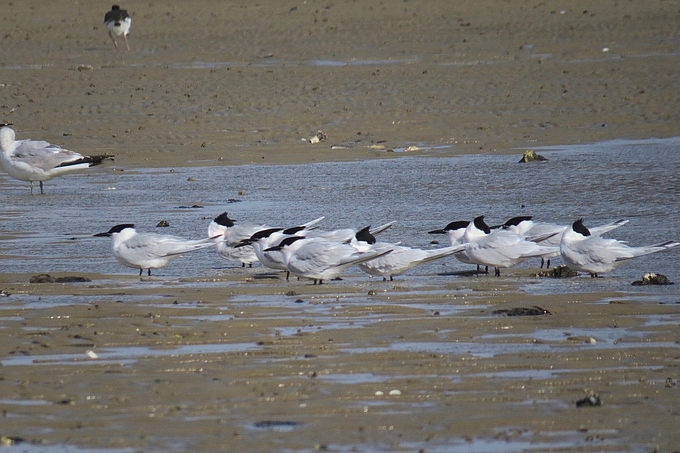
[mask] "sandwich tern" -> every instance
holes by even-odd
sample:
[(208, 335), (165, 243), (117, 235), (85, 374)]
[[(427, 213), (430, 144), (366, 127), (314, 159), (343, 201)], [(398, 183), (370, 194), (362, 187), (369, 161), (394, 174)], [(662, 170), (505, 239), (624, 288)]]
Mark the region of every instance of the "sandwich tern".
[[(510, 219), (500, 226), (515, 233), (528, 238), (537, 237), (547, 234), (556, 233), (540, 243), (543, 245), (556, 246), (560, 245), (562, 234), (570, 227), (566, 225), (559, 225), (552, 223), (533, 221), (531, 216), (518, 216)], [(593, 235), (600, 235), (610, 231), (626, 224), (629, 221), (621, 219), (611, 223), (595, 227), (590, 230)], [(547, 258), (547, 268), (550, 268), (550, 258), (553, 256), (559, 256), (559, 252), (551, 256), (541, 257), (541, 268), (543, 267), (545, 258)]]
[[(467, 227), (470, 222), (468, 221), (455, 221), (446, 225), (444, 228), (431, 231), (427, 234), (445, 234), (447, 235), (452, 246), (456, 246), (461, 244), (465, 244), (464, 234)], [(464, 248), (453, 255), (457, 260), (465, 264), (476, 264), (478, 274), (481, 270), (480, 265), (472, 262), (470, 258), (467, 254)], [(488, 273), (488, 266), (486, 266), (484, 271)]]
[(466, 228), (464, 238), (467, 242), (465, 250), (471, 261), (476, 264), (495, 267), (495, 275), (500, 277), (500, 268), (512, 267), (532, 257), (541, 257), (553, 255), (560, 248), (552, 246), (543, 246), (534, 241), (544, 240), (555, 234), (536, 236), (531, 240), (510, 231), (502, 229), (491, 230), (489, 226), (484, 222), (484, 216), (479, 216), (469, 223)]
[(321, 217), (312, 221), (302, 225), (286, 229), (274, 228), (259, 231), (250, 238), (242, 241), (234, 247), (240, 247), (244, 245), (252, 244), (257, 257), (264, 266), (274, 269), (286, 271), (286, 280), (289, 280), (290, 272), (286, 266), (284, 256), (282, 250), (273, 246), (280, 244), (284, 238), (293, 236), (321, 238), (330, 241), (351, 243), (356, 245), (356, 239), (357, 233), (352, 229), (347, 229), (327, 231), (315, 231), (315, 226), (325, 217)]
[(292, 236), (283, 239), (278, 245), (271, 247), (266, 251), (277, 250), (282, 250), (286, 266), (290, 273), (298, 277), (312, 279), (315, 284), (322, 284), (324, 280), (328, 280), (338, 277), (346, 268), (390, 253), (392, 249), (376, 251), (361, 252), (347, 242), (330, 241), (323, 238), (307, 238), (300, 236)]
[(109, 12), (105, 14), (104, 22), (109, 31), (108, 33), (114, 45), (115, 49), (118, 49), (118, 44), (114, 36), (123, 36), (127, 50), (130, 51), (130, 49), (127, 37), (130, 30), (131, 22), (131, 18), (126, 10), (120, 9), (120, 5), (114, 4)]
[[(317, 230), (311, 231), (304, 236), (308, 237), (317, 237), (332, 241), (342, 242), (355, 240), (358, 230), (351, 228), (343, 228), (345, 229), (327, 230)], [(392, 221), (371, 229), (369, 226), (370, 234), (375, 235), (380, 234), (395, 224), (397, 221)]]
[(286, 268), (282, 252), (278, 250), (265, 251), (270, 247), (278, 244), (283, 238), (296, 235), (299, 236), (305, 236), (308, 232), (313, 230), (320, 221), (324, 219), (323, 216), (314, 220), (301, 225), (285, 229), (283, 228), (270, 228), (258, 231), (249, 238), (241, 240), (234, 248), (239, 248), (247, 246), (251, 246), (260, 263), (266, 267), (277, 270), (287, 271), (286, 279), (288, 279), (290, 274)]
[(453, 255), (465, 248), (465, 244), (460, 244), (448, 247), (430, 250), (425, 250), (404, 246), (382, 242), (376, 242), (371, 249), (377, 252), (381, 251), (392, 250), (391, 253), (360, 263), (359, 266), (363, 271), (371, 275), (382, 276), (385, 282), (388, 277), (391, 282), (394, 276), (398, 276), (421, 264)]
[(44, 194), (43, 182), (64, 174), (82, 170), (101, 164), (106, 159), (113, 159), (113, 155), (104, 155), (86, 156), (51, 144), (45, 141), (23, 140), (15, 140), (15, 131), (7, 125), (3, 125), (0, 129), (0, 162), (7, 173), (15, 179), (29, 182), (32, 194), (35, 180), (39, 182), (40, 193)]
[(236, 224), (236, 220), (230, 219), (226, 211), (212, 220), (208, 227), (208, 236), (221, 236), (216, 242), (216, 248), (219, 255), (225, 259), (230, 260), (239, 261), (242, 267), (251, 267), (258, 259), (251, 244), (237, 248), (233, 247), (243, 240), (249, 238), (258, 231), (269, 228), (266, 224), (259, 225), (250, 223)]
[(670, 249), (680, 244), (673, 241), (668, 241), (652, 245), (636, 247), (629, 246), (623, 241), (601, 237), (601, 233), (592, 233), (583, 223), (583, 219), (578, 219), (563, 233), (560, 244), (560, 253), (567, 266), (573, 270), (587, 272), (593, 277), (597, 277), (600, 273), (612, 271), (615, 267), (623, 261), (637, 257)]
[[(547, 235), (552, 235), (540, 243), (546, 246), (553, 246), (558, 247), (562, 233), (566, 230), (566, 226), (543, 222), (537, 222), (532, 220), (532, 216), (517, 216), (510, 219), (503, 224), (496, 227), (506, 229), (526, 238)], [(540, 268), (543, 268), (545, 264), (547, 269), (550, 267), (552, 257), (559, 256), (559, 249), (551, 255), (541, 256)]]
[(170, 235), (164, 235), (153, 233), (137, 233), (133, 224), (120, 224), (112, 227), (109, 231), (95, 234), (94, 237), (112, 237), (112, 247), (115, 258), (123, 265), (140, 270), (139, 275), (141, 276), (144, 269), (148, 269), (148, 275), (151, 276), (151, 270), (166, 266), (170, 260), (177, 258), (180, 254), (209, 247), (214, 245), (214, 241), (219, 236), (214, 236), (199, 240), (188, 240)]

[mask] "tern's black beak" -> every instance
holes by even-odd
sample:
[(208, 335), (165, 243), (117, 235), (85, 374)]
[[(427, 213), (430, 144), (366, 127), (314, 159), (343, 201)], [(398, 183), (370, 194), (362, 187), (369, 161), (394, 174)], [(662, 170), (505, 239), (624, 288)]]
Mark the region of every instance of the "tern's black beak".
[(298, 240), (305, 239), (304, 237), (298, 236), (292, 236), (284, 239), (277, 245), (268, 248), (264, 250), (265, 252), (270, 251), (278, 251), (282, 250), (285, 246), (289, 245)]
[(130, 228), (134, 229), (134, 224), (120, 224), (111, 228), (108, 232), (100, 233), (93, 235), (95, 237), (109, 237), (113, 235), (111, 234), (118, 233), (119, 233), (125, 229)]
[(233, 248), (238, 248), (249, 245), (256, 241), (251, 240), (253, 239), (248, 238), (249, 239), (243, 239), (233, 246)]
[(469, 223), (469, 221), (454, 221), (445, 226), (444, 228), (435, 230), (428, 232), (428, 234), (448, 234), (449, 231), (455, 231), (461, 229), (465, 229)]

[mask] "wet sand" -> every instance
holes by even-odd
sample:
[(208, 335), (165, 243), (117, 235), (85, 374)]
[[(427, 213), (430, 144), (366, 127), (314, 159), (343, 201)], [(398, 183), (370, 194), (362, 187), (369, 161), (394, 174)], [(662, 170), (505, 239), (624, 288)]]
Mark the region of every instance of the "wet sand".
[[(14, 121), (19, 138), (40, 137), (88, 153), (115, 152), (119, 166), (211, 165), (371, 158), (385, 154), (369, 147), (376, 144), (386, 149), (451, 145), (445, 153), (504, 152), (513, 148), (600, 141), (609, 139), (677, 136), (678, 124), (677, 6), (672, 2), (620, 2), (615, 5), (578, 1), (563, 5), (526, 1), (503, 2), (450, 1), (400, 2), (354, 1), (346, 4), (315, 1), (285, 3), (273, 2), (172, 1), (125, 5), (132, 15), (131, 52), (114, 51), (103, 24), (103, 12), (84, 0), (70, 3), (11, 2), (0, 19), (4, 32), (0, 69), (1, 119)], [(322, 129), (329, 140), (314, 146), (304, 142)], [(330, 150), (332, 144), (356, 144), (352, 150)]]
[[(500, 278), (456, 277), (431, 286), (411, 276), (386, 284), (353, 278), (320, 286), (255, 276), (263, 270), (229, 269), (222, 277), (139, 280), (133, 276), (86, 274), (93, 282), (77, 284), (29, 284), (30, 274), (14, 274), (4, 258), (0, 288), (12, 294), (1, 299), (0, 435), (43, 446), (65, 445), (135, 451), (653, 451), (673, 451), (679, 448), (677, 303), (655, 303), (616, 292), (537, 296), (523, 290), (534, 270), (513, 270)], [(15, 1), (3, 7), (0, 64), (0, 119), (13, 121), (19, 138), (41, 138), (85, 153), (115, 153), (115, 169), (176, 166), (292, 163), (396, 157), (388, 151), (419, 147), (402, 155), (447, 155), (467, 153), (517, 153), (517, 148), (629, 138), (678, 136), (678, 5), (662, 1), (609, 4), (514, 2), (274, 2), (173, 1), (120, 4), (132, 13), (131, 52), (114, 51), (101, 21), (108, 6), (94, 8), (90, 2), (53, 3)], [(553, 314), (508, 318), (493, 310), (537, 305)], [(591, 390), (600, 396), (601, 407), (575, 407)], [(329, 134), (325, 143), (307, 143), (319, 129)], [(235, 193), (239, 182), (226, 182), (225, 193)]]
[[(236, 269), (221, 278), (160, 281), (161, 289), (145, 290), (142, 285), (129, 286), (133, 278), (91, 274), (92, 284), (13, 285), (12, 290), (48, 301), (53, 295), (72, 294), (73, 304), (30, 310), (9, 300), (2, 305), (3, 338), (2, 378), (3, 433), (46, 445), (67, 444), (100, 448), (131, 448), (138, 451), (418, 451), (546, 451), (551, 450), (612, 451), (669, 451), (677, 445), (677, 330), (664, 323), (655, 325), (648, 320), (677, 318), (678, 306), (618, 299), (615, 294), (540, 296), (517, 293), (516, 282), (532, 278), (529, 270), (512, 273), (511, 278), (459, 277), (433, 287), (418, 286), (417, 277), (383, 284), (356, 278), (324, 285), (252, 279), (253, 271)], [(494, 310), (536, 305), (552, 313), (548, 315), (517, 317), (494, 314)], [(578, 408), (575, 403), (594, 391), (603, 405)], [(4, 276), (16, 282), (24, 276)]]

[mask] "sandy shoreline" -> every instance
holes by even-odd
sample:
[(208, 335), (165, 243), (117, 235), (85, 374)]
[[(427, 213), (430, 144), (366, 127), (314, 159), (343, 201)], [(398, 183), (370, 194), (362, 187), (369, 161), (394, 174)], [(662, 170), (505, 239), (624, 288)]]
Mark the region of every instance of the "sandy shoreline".
[[(136, 285), (134, 277), (87, 274), (92, 283), (11, 285), (16, 294), (3, 303), (4, 349), (0, 402), (4, 410), (3, 435), (22, 438), (22, 443), (67, 444), (93, 448), (130, 448), (148, 451), (288, 450), (301, 451), (358, 449), (364, 451), (414, 451), (409, 445), (429, 451), (464, 451), (468, 448), (550, 449), (579, 447), (579, 451), (636, 451), (677, 445), (677, 378), (673, 371), (678, 338), (667, 326), (646, 326), (649, 316), (667, 317), (677, 314), (677, 306), (624, 301), (600, 303), (616, 294), (541, 296), (516, 293), (517, 278), (528, 279), (528, 272), (513, 272), (512, 279), (454, 278), (429, 288), (410, 278), (384, 284), (359, 282), (355, 279), (316, 287), (307, 283), (251, 279), (256, 270), (238, 270), (213, 279), (188, 278), (172, 281), (154, 278)], [(536, 305), (552, 313), (544, 316), (512, 317), (494, 314), (495, 309)], [(31, 299), (71, 294), (70, 302), (34, 309), (21, 308), (27, 290)], [(601, 407), (575, 407), (591, 391), (603, 402)]]
[[(572, 2), (565, 11), (551, 5), (526, 2), (406, 2), (390, 5), (368, 0), (334, 5), (313, 1), (285, 4), (277, 2), (170, 2), (129, 5), (133, 23), (130, 39), (132, 52), (115, 52), (101, 22), (103, 13), (83, 0), (65, 10), (58, 4), (14, 1), (0, 20), (6, 32), (0, 63), (2, 119), (13, 121), (20, 137), (43, 138), (83, 152), (113, 152), (120, 166), (222, 165), (246, 163), (363, 159), (382, 155), (367, 147), (378, 144), (391, 148), (450, 145), (444, 153), (496, 152), (516, 148), (630, 138), (678, 136), (677, 48), (676, 9), (670, 2), (593, 5), (589, 2)], [(329, 141), (312, 146), (304, 141), (320, 129), (329, 134)], [(337, 143), (356, 143), (353, 151), (329, 149)]]

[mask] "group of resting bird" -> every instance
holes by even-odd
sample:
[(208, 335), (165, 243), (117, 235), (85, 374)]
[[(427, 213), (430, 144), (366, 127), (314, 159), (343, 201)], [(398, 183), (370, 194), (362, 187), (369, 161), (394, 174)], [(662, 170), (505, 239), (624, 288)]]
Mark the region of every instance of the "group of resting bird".
[(325, 217), (292, 227), (273, 227), (263, 224), (237, 223), (224, 212), (209, 223), (207, 239), (187, 240), (173, 236), (150, 233), (137, 233), (132, 224), (121, 224), (94, 236), (111, 236), (113, 240), (113, 252), (118, 261), (127, 266), (143, 271), (163, 267), (171, 260), (187, 252), (213, 246), (223, 258), (239, 261), (244, 268), (258, 261), (265, 267), (286, 272), (286, 279), (291, 274), (297, 277), (313, 280), (314, 284), (340, 277), (348, 267), (356, 265), (366, 273), (390, 280), (423, 263), (451, 256), (464, 263), (495, 268), (495, 275), (500, 276), (500, 269), (514, 266), (531, 258), (549, 259), (559, 255), (566, 265), (574, 270), (588, 273), (594, 277), (601, 273), (612, 271), (619, 263), (636, 257), (670, 249), (680, 244), (671, 240), (650, 246), (632, 247), (622, 241), (602, 237), (606, 233), (627, 224), (629, 220), (621, 220), (588, 229), (580, 218), (567, 227), (533, 220), (530, 216), (514, 217), (503, 224), (490, 227), (481, 215), (472, 221), (451, 222), (442, 229), (430, 231), (431, 234), (447, 234), (451, 243), (449, 247), (430, 249), (418, 249), (396, 243), (378, 242), (375, 237), (394, 224), (390, 222), (375, 228), (322, 230), (317, 226)]
[[(430, 234), (447, 234), (452, 245), (443, 248), (426, 250), (376, 240), (375, 236), (391, 226), (394, 221), (377, 228), (347, 229), (324, 231), (316, 227), (323, 218), (290, 228), (251, 224), (237, 224), (225, 212), (214, 219), (208, 227), (208, 237), (200, 240), (188, 240), (167, 235), (137, 233), (132, 224), (120, 224), (97, 236), (112, 236), (114, 256), (124, 265), (146, 271), (164, 266), (173, 258), (193, 250), (215, 246), (222, 257), (250, 266), (258, 260), (264, 266), (318, 282), (339, 277), (347, 267), (356, 265), (369, 274), (391, 279), (425, 262), (452, 256), (464, 263), (494, 268), (495, 275), (500, 276), (500, 269), (514, 266), (530, 258), (539, 258), (550, 265), (550, 258), (560, 256), (566, 265), (575, 271), (588, 272), (593, 276), (610, 271), (622, 261), (675, 247), (679, 243), (670, 241), (648, 246), (632, 247), (621, 241), (601, 237), (606, 233), (626, 224), (626, 219), (588, 229), (580, 218), (568, 226), (533, 221), (531, 217), (514, 217), (503, 224), (490, 227), (481, 215), (472, 221), (454, 221)], [(86, 156), (43, 141), (31, 140), (16, 140), (14, 129), (3, 123), (0, 127), (0, 162), (10, 177), (30, 183), (32, 194), (35, 181), (39, 182), (40, 194), (44, 193), (43, 182), (64, 174), (85, 169), (114, 158), (111, 154)]]

